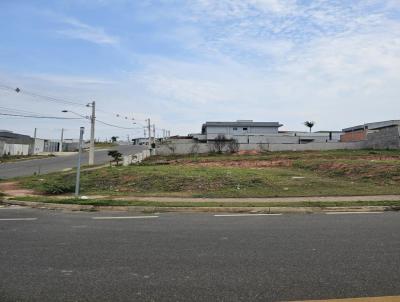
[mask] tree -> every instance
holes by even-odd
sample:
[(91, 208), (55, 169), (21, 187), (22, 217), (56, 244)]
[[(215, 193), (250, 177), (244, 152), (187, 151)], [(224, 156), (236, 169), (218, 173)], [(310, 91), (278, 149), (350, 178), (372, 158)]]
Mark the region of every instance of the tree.
[(118, 166), (120, 160), (121, 161), (122, 159), (122, 154), (116, 150), (111, 150), (109, 151), (108, 152), (108, 156), (110, 156), (114, 159), (112, 160), (115, 161)]
[(310, 134), (312, 129), (312, 128), (315, 124), (315, 122), (313, 121), (306, 121), (305, 120), (304, 125), (310, 129)]
[(218, 153), (222, 153), (222, 152), (228, 141), (225, 135), (219, 134), (214, 140), (213, 144), (214, 150), (214, 151)]
[(229, 139), (227, 146), (230, 153), (237, 153), (239, 150), (239, 144), (237, 140), (235, 139), (231, 139), (230, 141)]
[(119, 136), (112, 136), (111, 139), (112, 142), (115, 143), (117, 141), (118, 137)]

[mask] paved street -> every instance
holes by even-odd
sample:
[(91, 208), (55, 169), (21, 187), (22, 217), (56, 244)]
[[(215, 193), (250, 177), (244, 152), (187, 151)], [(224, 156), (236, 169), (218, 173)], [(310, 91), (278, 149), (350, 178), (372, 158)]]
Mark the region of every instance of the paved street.
[[(77, 163), (77, 155), (72, 155), (70, 156), (64, 156), (39, 159), (0, 164), (0, 179), (4, 179), (22, 176), (28, 176), (38, 172), (43, 173), (56, 172), (68, 168), (76, 167)], [(143, 150), (144, 146), (122, 145), (109, 149), (117, 150), (125, 155), (139, 152)], [(111, 159), (107, 154), (108, 150), (95, 150), (95, 164), (103, 164), (109, 161)], [(88, 160), (88, 151), (82, 154), (82, 164), (87, 164)]]
[(1, 271), (0, 301), (224, 301), (274, 301), (400, 295), (400, 213), (391, 212), (385, 213), (282, 215), (252, 215), (177, 214), (169, 213), (143, 215), (117, 212), (80, 212), (76, 213), (18, 208), (0, 208), (0, 267)]

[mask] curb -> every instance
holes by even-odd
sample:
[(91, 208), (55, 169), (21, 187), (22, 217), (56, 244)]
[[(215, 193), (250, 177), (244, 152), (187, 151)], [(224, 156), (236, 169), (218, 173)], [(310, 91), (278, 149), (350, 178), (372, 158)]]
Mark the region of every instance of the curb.
[(60, 204), (40, 202), (36, 202), (12, 200), (3, 200), (2, 203), (8, 205), (16, 205), (34, 208), (56, 210), (79, 211), (122, 211), (143, 213), (166, 212), (197, 213), (203, 212), (214, 213), (265, 213), (269, 214), (288, 213), (313, 213), (336, 212), (373, 212), (396, 211), (400, 211), (400, 207), (394, 206), (364, 206), (356, 207), (352, 206), (348, 207), (161, 207), (139, 206), (99, 206), (87, 205), (65, 204)]

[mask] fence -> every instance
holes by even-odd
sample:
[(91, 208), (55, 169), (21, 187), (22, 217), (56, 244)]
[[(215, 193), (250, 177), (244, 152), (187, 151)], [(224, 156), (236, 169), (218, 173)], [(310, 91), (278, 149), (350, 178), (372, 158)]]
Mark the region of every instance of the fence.
[(149, 150), (143, 150), (142, 152), (135, 154), (134, 154), (123, 156), (123, 166), (127, 166), (133, 164), (142, 162), (145, 159), (151, 156), (154, 151), (153, 152)]

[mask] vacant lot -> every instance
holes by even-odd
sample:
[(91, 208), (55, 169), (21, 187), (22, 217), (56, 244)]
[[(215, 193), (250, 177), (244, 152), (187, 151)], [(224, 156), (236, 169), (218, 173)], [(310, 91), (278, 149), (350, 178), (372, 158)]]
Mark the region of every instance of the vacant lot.
[[(82, 173), (82, 194), (89, 194), (146, 196), (239, 197), (309, 196), (364, 195), (400, 194), (400, 151), (378, 151), (358, 150), (356, 151), (295, 152), (277, 152), (254, 155), (218, 155), (153, 157), (140, 165), (121, 167), (103, 168)], [(73, 192), (75, 175), (70, 173), (57, 173), (20, 179), (21, 186), (49, 194), (60, 194)]]

